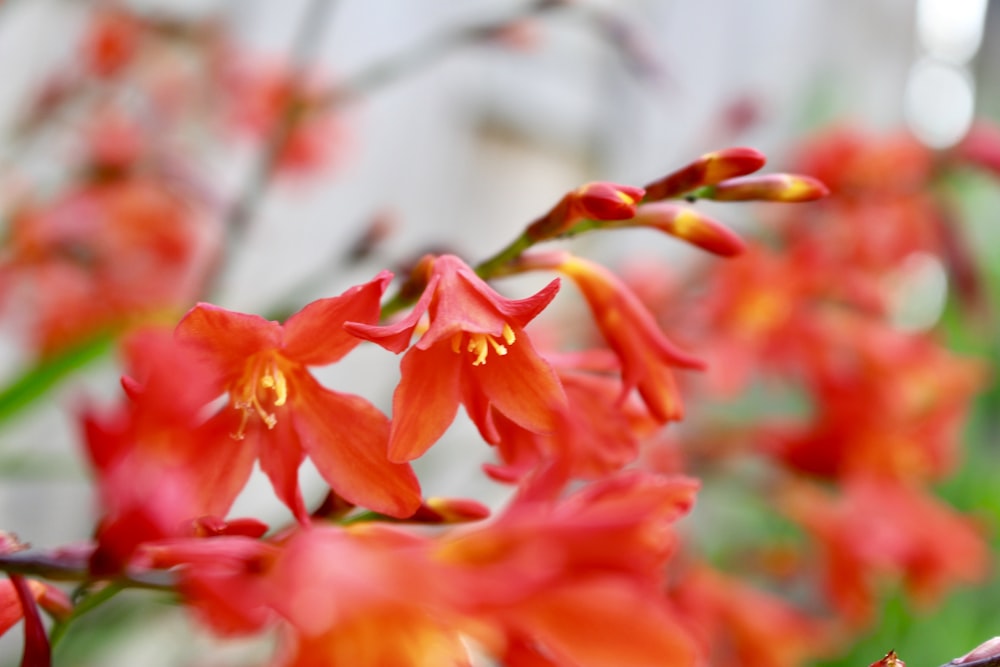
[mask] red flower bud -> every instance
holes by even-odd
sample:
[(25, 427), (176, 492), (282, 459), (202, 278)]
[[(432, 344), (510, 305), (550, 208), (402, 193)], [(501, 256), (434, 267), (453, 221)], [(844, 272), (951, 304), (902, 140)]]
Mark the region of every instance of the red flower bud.
[(491, 514), (488, 507), (471, 499), (431, 497), (426, 499), (417, 511), (408, 521), (438, 524), (445, 524), (462, 523), (481, 520), (486, 518)]
[(635, 215), (637, 202), (643, 198), (645, 191), (641, 188), (604, 182), (596, 182), (583, 185), (572, 195), (576, 209), (581, 217), (604, 221), (629, 219)]
[(634, 226), (647, 226), (655, 228), (714, 254), (726, 257), (736, 256), (744, 252), (746, 246), (742, 239), (727, 227), (693, 209), (662, 202), (641, 205), (630, 224)]
[(811, 201), (829, 195), (829, 189), (817, 179), (804, 175), (778, 173), (725, 180), (715, 185), (704, 197), (718, 201), (740, 201), (757, 200), (789, 203)]
[(753, 149), (742, 147), (734, 147), (708, 153), (679, 170), (673, 172), (664, 177), (645, 186), (646, 193), (645, 201), (649, 202), (678, 197), (697, 188), (718, 183), (727, 179), (747, 175), (759, 170), (766, 162), (765, 155)]
[(871, 664), (869, 667), (905, 667), (905, 662), (899, 659), (894, 650), (890, 650), (882, 659)]

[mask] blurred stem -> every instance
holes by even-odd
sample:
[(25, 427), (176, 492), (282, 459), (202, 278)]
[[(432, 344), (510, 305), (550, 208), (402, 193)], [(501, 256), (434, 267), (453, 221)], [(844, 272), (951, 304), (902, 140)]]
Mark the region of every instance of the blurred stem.
[[(293, 95), (285, 105), (279, 118), (271, 130), (242, 190), (230, 209), (224, 222), (224, 232), (226, 236), (202, 292), (209, 295), (215, 291), (230, 248), (242, 239), (255, 213), (265, 196), (281, 154), (285, 148), (291, 133), (304, 110), (302, 102)], [(312, 0), (302, 16), (291, 50), (292, 74), (292, 90), (297, 91), (321, 43), (335, 4), (335, 0)]]
[(56, 557), (44, 554), (20, 552), (0, 555), (0, 570), (10, 575), (25, 576), (52, 581), (74, 581), (83, 582), (83, 595), (75, 603), (71, 614), (66, 618), (56, 621), (50, 635), (50, 643), (54, 647), (65, 634), (70, 624), (76, 619), (103, 604), (122, 591), (128, 589), (140, 589), (172, 592), (176, 589), (171, 577), (164, 572), (153, 572), (131, 575), (124, 575), (110, 581), (92, 592), (91, 586), (100, 582), (93, 580), (86, 559), (82, 557)]
[(491, 39), (518, 22), (540, 13), (563, 6), (562, 2), (550, 0), (534, 0), (503, 17), (475, 25), (465, 26), (443, 35), (435, 35), (417, 46), (369, 67), (333, 89), (324, 101), (327, 105), (336, 106), (350, 102), (374, 90), (425, 67), (453, 51)]
[(0, 423), (7, 421), (41, 397), (68, 375), (104, 355), (111, 347), (115, 337), (114, 332), (106, 331), (98, 334), (73, 347), (41, 361), (29, 368), (0, 391)]
[(72, 614), (68, 617), (54, 624), (49, 636), (50, 645), (54, 649), (65, 635), (72, 623), (77, 619), (108, 601), (126, 588), (122, 584), (112, 583), (94, 592), (86, 595), (74, 606)]

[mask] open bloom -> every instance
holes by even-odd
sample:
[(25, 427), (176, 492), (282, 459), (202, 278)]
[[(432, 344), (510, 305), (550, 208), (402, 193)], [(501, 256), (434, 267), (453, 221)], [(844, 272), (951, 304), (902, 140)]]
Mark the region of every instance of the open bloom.
[(451, 424), (462, 402), (487, 441), (495, 443), (499, 439), (490, 415), (491, 406), (519, 426), (533, 431), (546, 432), (553, 428), (552, 408), (565, 404), (564, 392), (552, 368), (541, 358), (522, 329), (548, 305), (559, 287), (556, 280), (531, 297), (519, 300), (506, 299), (495, 292), (460, 259), (449, 254), (432, 259), (426, 288), (410, 315), (389, 327), (350, 322), (345, 326), (350, 332), (398, 353), (407, 348), (424, 312), (429, 315), (431, 325), (401, 360), (401, 379), (393, 398), (393, 419), (389, 443), (389, 459), (402, 462), (421, 456)]
[[(391, 277), (386, 271), (370, 282), (350, 289), (342, 295), (312, 302), (282, 325), (254, 315), (235, 313), (206, 303), (195, 306), (180, 322), (175, 334), (182, 343), (198, 351), (214, 371), (217, 390), (228, 392), (229, 404), (223, 411), (232, 428), (224, 437), (242, 442), (245, 447), (251, 448), (278, 495), (303, 523), (308, 521), (296, 472), (307, 454), (323, 477), (338, 494), (350, 502), (396, 517), (410, 516), (421, 504), (418, 482), (409, 466), (390, 462), (385, 456), (389, 425), (387, 418), (365, 399), (324, 389), (308, 371), (306, 366), (327, 365), (340, 359), (360, 342), (342, 329), (346, 320), (373, 322), (379, 317), (379, 299)], [(245, 478), (251, 473), (248, 465), (243, 472)]]
[(663, 594), (664, 567), (676, 546), (672, 524), (691, 508), (698, 485), (694, 479), (625, 473), (595, 482), (567, 498), (552, 502), (520, 496), (499, 518), (486, 524), (455, 531), (443, 538), (434, 556), (452, 569), (452, 588), (459, 593), (457, 605), (483, 625), (472, 634), (505, 665), (548, 665), (552, 667), (588, 667), (676, 665), (695, 665), (697, 655), (689, 635), (682, 629)]

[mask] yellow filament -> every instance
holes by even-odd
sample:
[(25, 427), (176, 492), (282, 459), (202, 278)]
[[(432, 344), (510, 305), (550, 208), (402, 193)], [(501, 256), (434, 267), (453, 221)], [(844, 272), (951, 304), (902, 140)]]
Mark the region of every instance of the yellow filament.
[(266, 409), (258, 393), (258, 385), (265, 390), (270, 390), (275, 394), (271, 404), (275, 407), (283, 406), (286, 402), (288, 397), (288, 387), (286, 378), (273, 360), (264, 369), (263, 375), (259, 374), (261, 370), (259, 364), (252, 364), (248, 374), (239, 385), (242, 390), (241, 398), (233, 398), (233, 407), (242, 411), (240, 426), (236, 433), (230, 434), (235, 440), (242, 440), (245, 436), (245, 431), (250, 417), (254, 412), (264, 422), (268, 429), (273, 429), (278, 421), (275, 414)]
[[(516, 340), (516, 335), (513, 329), (505, 323), (500, 336), (506, 344), (501, 343), (496, 336), (483, 333), (468, 333), (468, 341), (464, 350), (474, 355), (473, 366), (485, 365), (491, 348), (499, 356), (505, 356), (508, 351), (507, 346), (512, 345)], [(456, 354), (462, 352), (462, 337), (464, 332), (459, 332), (451, 337), (451, 348)]]

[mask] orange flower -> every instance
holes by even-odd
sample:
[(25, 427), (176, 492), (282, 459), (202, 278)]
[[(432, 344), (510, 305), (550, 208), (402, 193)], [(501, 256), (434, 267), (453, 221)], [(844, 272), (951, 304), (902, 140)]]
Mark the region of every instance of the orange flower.
[(346, 325), (348, 331), (397, 353), (407, 348), (423, 314), (428, 313), (431, 325), (401, 360), (401, 380), (394, 394), (392, 427), (389, 442), (389, 459), (403, 462), (420, 456), (441, 436), (454, 419), (460, 402), (464, 406), (486, 440), (494, 443), (499, 439), (489, 413), (491, 407), (525, 429), (543, 433), (553, 429), (553, 408), (566, 404), (564, 392), (552, 368), (537, 354), (523, 328), (549, 304), (559, 287), (556, 280), (531, 297), (519, 300), (506, 299), (495, 292), (460, 259), (449, 254), (431, 259), (426, 288), (409, 316), (390, 326), (374, 326), (353, 322)]
[(460, 594), (457, 603), (468, 617), (481, 621), (479, 631), (471, 633), (507, 664), (531, 664), (582, 667), (684, 665), (695, 664), (695, 646), (677, 621), (662, 594), (664, 567), (674, 548), (673, 522), (690, 509), (698, 482), (682, 477), (665, 478), (638, 473), (606, 478), (559, 502), (531, 500), (521, 495), (495, 522), (446, 535), (435, 555), (452, 570), (450, 583)]
[(833, 646), (832, 628), (800, 611), (778, 597), (753, 588), (735, 577), (725, 575), (706, 566), (700, 565), (679, 574), (676, 587), (670, 592), (685, 625), (690, 628), (708, 657), (708, 663), (716, 667), (752, 665), (756, 667), (796, 667), (811, 659), (825, 656)]
[[(568, 405), (551, 434), (535, 433), (519, 427), (501, 415), (494, 414), (494, 422), (500, 435), (497, 449), (503, 465), (484, 465), (485, 472), (498, 481), (512, 482), (547, 465), (561, 466), (567, 481), (575, 478), (594, 479), (617, 471), (638, 456), (640, 438), (653, 432), (659, 425), (648, 413), (638, 400), (620, 403), (621, 384), (617, 377), (562, 368), (556, 368), (568, 399)], [(599, 351), (611, 355), (605, 349)]]
[(820, 552), (823, 583), (829, 601), (845, 620), (860, 625), (869, 621), (874, 608), (877, 581), (881, 578), (900, 579), (910, 594), (923, 604), (932, 603), (953, 584), (979, 581), (986, 572), (988, 557), (985, 542), (973, 523), (919, 488), (900, 482), (873, 476), (859, 477), (846, 480), (843, 497), (833, 498), (805, 484), (792, 488), (783, 500), (787, 514), (803, 525), (816, 541)]
[(596, 322), (607, 342), (620, 360), (623, 383), (622, 400), (634, 387), (638, 390), (650, 411), (657, 419), (664, 421), (680, 419), (684, 413), (671, 369), (676, 367), (694, 369), (704, 369), (703, 362), (685, 353), (668, 340), (659, 328), (651, 314), (632, 291), (615, 275), (600, 265), (571, 255), (567, 255), (555, 268), (575, 281), (587, 300)]
[(198, 304), (180, 322), (175, 333), (180, 341), (197, 352), (212, 367), (217, 390), (229, 393), (229, 407), (222, 414), (232, 427), (228, 439), (238, 441), (256, 456), (279, 496), (302, 523), (309, 520), (299, 489), (297, 469), (307, 454), (325, 480), (346, 500), (392, 516), (406, 517), (420, 506), (419, 484), (409, 466), (393, 463), (385, 457), (389, 422), (374, 406), (358, 396), (338, 393), (322, 387), (308, 371), (307, 366), (331, 364), (344, 356), (360, 342), (342, 329), (346, 320), (374, 322), (379, 316), (379, 298), (392, 276), (385, 271), (369, 283), (351, 288), (341, 296), (313, 301), (282, 325), (257, 316), (237, 313), (207, 304)]

